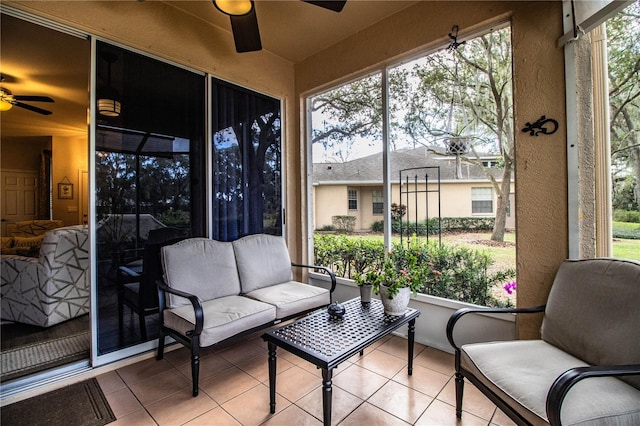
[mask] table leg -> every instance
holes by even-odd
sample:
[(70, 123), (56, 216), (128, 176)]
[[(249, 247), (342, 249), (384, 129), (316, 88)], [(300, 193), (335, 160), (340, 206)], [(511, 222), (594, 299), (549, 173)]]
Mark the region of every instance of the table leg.
[(414, 341), (415, 339), (415, 319), (411, 319), (408, 324), (408, 375), (412, 375), (413, 367)]
[(269, 379), (270, 401), (270, 413), (275, 414), (276, 400), (276, 345), (268, 341), (268, 361)]
[(333, 369), (326, 369), (322, 368), (323, 386), (323, 422), (324, 426), (330, 426), (331, 422), (332, 390), (332, 377)]

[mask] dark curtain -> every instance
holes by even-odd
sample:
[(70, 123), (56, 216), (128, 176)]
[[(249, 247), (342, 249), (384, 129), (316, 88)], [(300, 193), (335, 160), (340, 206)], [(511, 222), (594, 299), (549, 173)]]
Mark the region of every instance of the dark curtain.
[(281, 164), (280, 101), (219, 80), (213, 80), (213, 205), (213, 238), (222, 241), (232, 241), (246, 235), (260, 233), (282, 235), (281, 210), (282, 206), (281, 187)]
[(41, 154), (41, 160), (38, 181), (38, 209), (37, 218), (43, 220), (51, 220), (51, 206), (52, 202), (51, 197), (51, 168), (52, 150), (43, 150)]

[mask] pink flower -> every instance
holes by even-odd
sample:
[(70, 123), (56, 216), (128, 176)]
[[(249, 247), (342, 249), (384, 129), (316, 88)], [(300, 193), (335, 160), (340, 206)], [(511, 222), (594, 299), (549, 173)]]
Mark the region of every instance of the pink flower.
[(513, 282), (509, 282), (503, 286), (503, 287), (507, 293), (511, 295), (512, 294), (517, 290), (517, 285), (515, 281), (511, 281)]

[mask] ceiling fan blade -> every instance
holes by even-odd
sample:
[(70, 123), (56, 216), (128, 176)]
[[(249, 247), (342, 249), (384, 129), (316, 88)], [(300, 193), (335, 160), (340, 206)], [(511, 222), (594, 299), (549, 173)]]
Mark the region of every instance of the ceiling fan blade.
[(262, 50), (262, 46), (260, 36), (255, 8), (253, 8), (248, 14), (240, 16), (230, 16), (233, 35), (237, 52), (239, 53)]
[(55, 101), (51, 98), (47, 96), (42, 96), (20, 95), (14, 95), (14, 99), (20, 101), (44, 102), (53, 102)]
[(339, 1), (323, 0), (301, 0), (303, 1), (332, 11), (339, 12), (343, 9), (346, 3), (346, 0)]
[(19, 102), (15, 101), (17, 102), (12, 103), (16, 106), (44, 115), (48, 115), (52, 114), (52, 112), (47, 110), (30, 105)]

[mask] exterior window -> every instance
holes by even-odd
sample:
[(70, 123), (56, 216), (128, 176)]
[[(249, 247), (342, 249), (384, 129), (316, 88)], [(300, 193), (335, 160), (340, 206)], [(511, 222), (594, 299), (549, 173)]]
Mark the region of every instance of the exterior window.
[(486, 187), (476, 187), (472, 189), (471, 195), (472, 201), (472, 214), (480, 214), (493, 213), (493, 197), (492, 188)]
[(376, 190), (372, 192), (372, 213), (375, 215), (379, 215), (383, 214), (383, 196), (382, 191), (378, 190)]
[(357, 210), (358, 208), (358, 194), (357, 190), (352, 189), (348, 189), (348, 209), (351, 210)]

